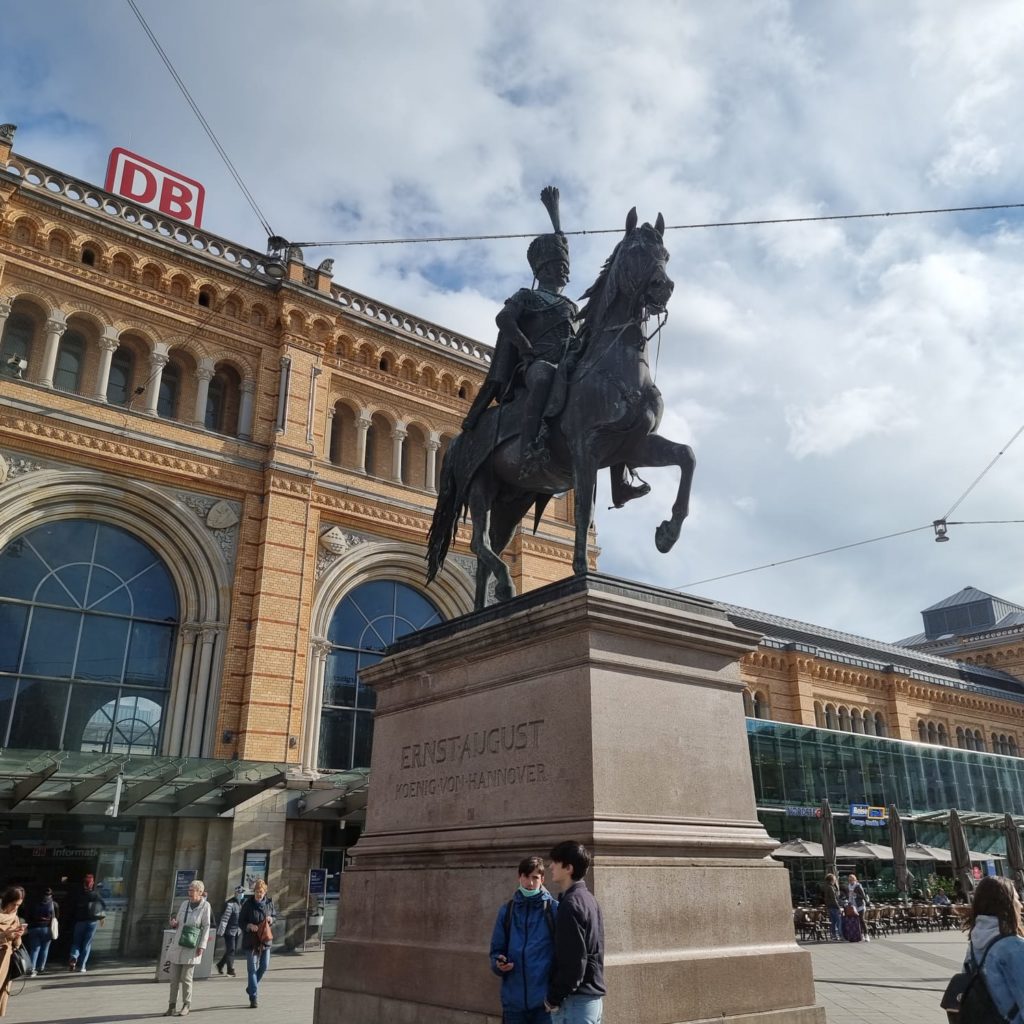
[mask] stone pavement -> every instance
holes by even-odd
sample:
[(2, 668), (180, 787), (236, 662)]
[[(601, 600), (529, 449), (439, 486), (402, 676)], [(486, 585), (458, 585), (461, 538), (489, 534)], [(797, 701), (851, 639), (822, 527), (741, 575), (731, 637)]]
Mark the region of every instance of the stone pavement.
[(945, 1024), (946, 1016), (939, 1006), (939, 1000), (951, 976), (961, 968), (966, 948), (966, 939), (962, 931), (948, 931), (902, 934), (859, 943), (801, 943), (812, 954), (818, 1002), (826, 1007), (828, 1024)]
[[(10, 998), (5, 1024), (102, 1024), (158, 1017), (167, 1009), (169, 985), (153, 981), (154, 964), (103, 966), (100, 961), (83, 976), (58, 970), (27, 981), (23, 992)], [(190, 1018), (200, 1024), (281, 1024), (312, 1024), (314, 993), (322, 978), (323, 954), (318, 951), (299, 955), (275, 954), (260, 986), (258, 1010), (250, 1010), (245, 992), (244, 959), (236, 962), (237, 978), (213, 974), (210, 979), (195, 982)], [(15, 982), (15, 994), (22, 983)]]
[[(950, 976), (960, 967), (966, 939), (957, 931), (892, 936), (867, 943), (809, 943), (804, 946), (813, 957), (818, 1001), (826, 1007), (828, 1024), (944, 1024), (945, 1017), (937, 1002)], [(83, 977), (58, 971), (27, 982), (23, 993), (12, 997), (6, 1019), (14, 1024), (103, 1024), (157, 1017), (167, 1008), (167, 986), (152, 981), (153, 965), (99, 965)], [(244, 976), (233, 979), (216, 975), (195, 985), (192, 1017), (200, 1024), (244, 1024), (248, 1021), (299, 1024), (312, 1023), (314, 990), (321, 982), (323, 953), (309, 952), (301, 955), (275, 954), (261, 988), (258, 1011), (249, 1010)]]

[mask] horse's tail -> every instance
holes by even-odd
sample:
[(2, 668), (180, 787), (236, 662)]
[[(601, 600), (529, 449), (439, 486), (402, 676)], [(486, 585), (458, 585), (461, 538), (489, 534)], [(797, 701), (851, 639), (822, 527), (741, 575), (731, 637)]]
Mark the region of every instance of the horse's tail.
[(452, 440), (443, 458), (436, 504), (428, 537), (427, 564), (427, 583), (431, 582), (443, 567), (448, 551), (458, 529), (458, 521), (464, 505), (464, 499), (458, 484), (456, 468), (462, 434)]

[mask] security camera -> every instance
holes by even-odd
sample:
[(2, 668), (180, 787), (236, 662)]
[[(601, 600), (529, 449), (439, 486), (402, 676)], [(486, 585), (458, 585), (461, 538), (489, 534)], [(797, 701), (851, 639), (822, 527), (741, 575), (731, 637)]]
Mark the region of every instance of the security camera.
[(21, 378), (28, 365), (27, 360), (14, 354), (6, 360), (7, 371), (9, 375), (17, 378)]

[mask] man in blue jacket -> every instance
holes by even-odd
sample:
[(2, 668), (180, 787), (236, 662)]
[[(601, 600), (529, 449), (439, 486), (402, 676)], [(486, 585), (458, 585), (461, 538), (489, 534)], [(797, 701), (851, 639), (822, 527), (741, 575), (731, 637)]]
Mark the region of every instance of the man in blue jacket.
[(550, 1024), (551, 1017), (544, 1007), (554, 952), (554, 916), (559, 904), (544, 887), (544, 866), (542, 857), (526, 857), (518, 866), (519, 885), (511, 900), (500, 908), (491, 939), (490, 955), (492, 970), (502, 979), (501, 998), (504, 1024)]
[(544, 1005), (552, 1015), (552, 1024), (601, 1024), (603, 1012), (603, 997), (606, 993), (603, 974), (604, 944), (603, 916), (597, 901), (589, 891), (584, 880), (591, 862), (590, 854), (580, 842), (566, 841), (557, 845), (550, 853), (550, 879), (562, 890), (556, 919), (554, 964)]

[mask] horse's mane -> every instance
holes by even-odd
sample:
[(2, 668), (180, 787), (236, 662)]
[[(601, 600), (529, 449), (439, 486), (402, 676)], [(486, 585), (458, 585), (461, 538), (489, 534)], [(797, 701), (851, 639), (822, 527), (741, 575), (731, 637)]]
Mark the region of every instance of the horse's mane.
[(580, 311), (580, 326), (577, 337), (581, 348), (585, 348), (595, 331), (596, 326), (601, 323), (613, 298), (613, 289), (608, 287), (613, 265), (624, 240), (623, 238), (615, 247), (605, 262), (597, 278), (591, 286), (580, 298), (585, 302)]

